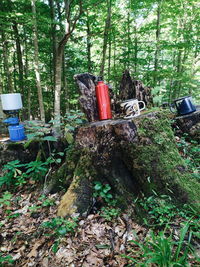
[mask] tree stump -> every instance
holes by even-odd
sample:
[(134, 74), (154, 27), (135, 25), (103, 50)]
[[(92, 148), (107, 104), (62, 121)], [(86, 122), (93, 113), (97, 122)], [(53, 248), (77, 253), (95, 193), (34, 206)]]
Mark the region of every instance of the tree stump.
[[(143, 115), (128, 120), (120, 119), (91, 122), (79, 128), (76, 135), (74, 147), (67, 156), (68, 164), (74, 167), (70, 169), (71, 183), (61, 201), (58, 210), (58, 215), (61, 216), (71, 215), (75, 213), (84, 214), (88, 213), (93, 204), (93, 181), (101, 181), (110, 185), (116, 197), (120, 202), (122, 207), (126, 207), (130, 205), (134, 197), (144, 195), (151, 195), (153, 190), (160, 194), (167, 194), (180, 203), (189, 203), (200, 210), (199, 198), (200, 184), (187, 170), (186, 166), (177, 149), (175, 140), (170, 121), (166, 117), (162, 112), (154, 112)], [(88, 110), (85, 96), (81, 96), (80, 100), (85, 98), (85, 101), (80, 103), (87, 113), (97, 114), (96, 105), (90, 105)], [(87, 83), (80, 86), (81, 93), (83, 93), (82, 88), (93, 91), (94, 87), (90, 88)], [(85, 95), (93, 95), (90, 91)], [(67, 178), (69, 173), (64, 174)], [(90, 99), (88, 103), (93, 103)], [(87, 117), (94, 118), (93, 115)], [(89, 80), (92, 77), (88, 76)]]
[(180, 134), (187, 133), (192, 137), (193, 137), (199, 141), (200, 143), (200, 106), (197, 106), (197, 111), (183, 116), (179, 116), (175, 118), (175, 122), (174, 125), (177, 130), (177, 133)]

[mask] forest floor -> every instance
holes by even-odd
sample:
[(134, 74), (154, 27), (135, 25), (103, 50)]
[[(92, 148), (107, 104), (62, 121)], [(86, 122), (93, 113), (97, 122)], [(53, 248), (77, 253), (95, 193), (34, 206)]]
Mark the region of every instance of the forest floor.
[[(67, 266), (71, 267), (110, 266), (116, 267), (131, 266), (196, 266), (200, 266), (200, 216), (191, 210), (188, 212), (177, 208), (171, 203), (169, 198), (164, 197), (161, 202), (157, 202), (156, 196), (147, 198), (140, 200), (142, 220), (138, 221), (138, 214), (130, 214), (130, 211), (123, 211), (115, 206), (110, 206), (106, 203), (102, 206), (93, 210), (90, 214), (83, 218), (78, 217), (65, 219), (61, 218), (56, 215), (62, 192), (46, 196), (42, 194), (40, 185), (35, 181), (30, 179), (28, 182), (12, 192), (4, 191), (0, 196), (0, 267), (11, 266), (24, 267), (29, 266), (48, 267)], [(198, 145), (194, 142), (189, 143), (184, 139), (177, 138), (177, 143), (181, 153), (187, 162), (189, 167), (195, 176), (200, 175), (197, 171), (197, 152), (199, 153)], [(165, 258), (172, 265), (156, 264), (160, 259), (161, 263)], [(178, 262), (180, 265), (173, 265)], [(195, 157), (196, 161), (192, 161)]]
[[(151, 228), (143, 226), (137, 223), (126, 213), (121, 213), (114, 217), (102, 213), (90, 214), (86, 218), (69, 219), (65, 223), (63, 219), (56, 217), (57, 206), (61, 197), (58, 193), (47, 196), (41, 195), (41, 191), (27, 189), (14, 194), (13, 196), (7, 194), (7, 199), (4, 204), (0, 209), (0, 251), (2, 266), (34, 266), (49, 267), (66, 266), (77, 267), (81, 266), (86, 267), (92, 266), (142, 266), (144, 251), (136, 242), (145, 243), (148, 238), (152, 239), (151, 232)], [(181, 225), (187, 220), (177, 215), (166, 232), (166, 236), (172, 235), (175, 241), (179, 240)], [(190, 253), (188, 255), (189, 266), (200, 266), (200, 262)], [(143, 265), (146, 266), (160, 266), (158, 265)], [(196, 248), (200, 249), (196, 241)], [(128, 258), (123, 257), (124, 253)], [(137, 265), (132, 263), (137, 261)]]
[[(121, 215), (113, 221), (108, 221), (99, 214), (91, 214), (85, 218), (68, 221), (69, 225), (65, 226), (57, 221), (53, 223), (53, 217), (56, 221), (56, 212), (60, 197), (59, 193), (45, 197), (38, 191), (24, 190), (9, 198), (4, 206), (0, 210), (0, 227), (1, 231), (0, 238), (0, 250), (3, 256), (9, 255), (12, 256), (7, 258), (7, 262), (12, 266), (42, 266), (46, 267), (67, 266), (124, 266), (128, 261), (121, 256), (129, 249), (129, 241), (135, 239), (135, 235), (141, 240), (147, 235), (149, 230), (136, 223), (125, 214)], [(45, 223), (49, 223), (48, 227), (44, 227)]]

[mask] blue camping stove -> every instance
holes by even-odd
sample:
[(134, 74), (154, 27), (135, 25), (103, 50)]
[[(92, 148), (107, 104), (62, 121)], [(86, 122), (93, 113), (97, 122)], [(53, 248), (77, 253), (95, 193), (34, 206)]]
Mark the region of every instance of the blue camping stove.
[(4, 123), (8, 124), (8, 128), (10, 137), (10, 140), (14, 142), (19, 141), (26, 139), (24, 127), (23, 125), (19, 123), (19, 111), (22, 107), (21, 93), (12, 93), (10, 94), (1, 94), (1, 100), (3, 112), (9, 117), (3, 121)]

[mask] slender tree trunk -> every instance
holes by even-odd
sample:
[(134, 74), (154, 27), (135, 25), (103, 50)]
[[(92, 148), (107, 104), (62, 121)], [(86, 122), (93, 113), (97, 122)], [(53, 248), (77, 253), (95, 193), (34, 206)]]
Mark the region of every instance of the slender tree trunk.
[(157, 83), (158, 75), (157, 71), (158, 71), (159, 60), (160, 50), (160, 43), (159, 45), (160, 40), (161, 26), (160, 28), (161, 11), (162, 0), (158, 0), (157, 16), (156, 29), (156, 48), (155, 53), (154, 70), (154, 85), (158, 84)]
[(12, 75), (11, 70), (9, 64), (9, 58), (8, 43), (7, 39), (5, 35), (4, 31), (2, 31), (2, 37), (3, 51), (4, 67), (5, 71), (5, 75), (7, 78), (7, 83), (6, 88), (7, 86), (7, 91), (8, 93), (12, 93), (13, 92)]
[[(55, 65), (56, 49), (56, 28), (55, 19), (55, 15), (54, 0), (48, 0), (49, 2), (50, 9), (51, 25), (51, 31), (52, 47), (52, 52), (51, 50), (52, 55), (51, 64), (51, 68), (50, 75), (51, 73), (51, 78), (53, 81), (52, 85), (53, 84), (55, 83)], [(52, 78), (53, 76), (53, 80)], [(53, 86), (52, 87), (53, 89)]]
[(63, 78), (62, 76), (63, 86), (63, 94), (65, 98), (65, 102), (64, 109), (65, 107), (65, 112), (68, 112), (69, 110), (69, 95), (67, 81), (66, 69), (67, 67), (65, 63), (65, 53), (63, 53), (63, 64), (62, 62), (63, 66), (62, 68), (63, 70), (62, 72), (63, 76), (62, 74)]
[[(2, 110), (2, 106), (1, 99), (0, 100), (0, 119), (3, 119), (4, 115)], [(3, 84), (2, 83), (3, 79), (0, 79), (0, 94), (4, 93), (3, 92)], [(1, 72), (1, 68), (0, 70), (0, 75), (1, 73), (0, 77), (4, 77), (3, 76)], [(1, 57), (0, 59), (0, 64), (1, 62)]]
[(109, 46), (108, 61), (108, 83), (110, 81), (110, 77), (111, 67), (111, 57), (112, 47), (111, 36), (111, 32), (109, 35)]
[(34, 67), (36, 78), (36, 83), (37, 87), (39, 104), (40, 112), (40, 116), (42, 121), (45, 121), (45, 115), (43, 99), (42, 91), (40, 74), (39, 69), (39, 60), (38, 43), (38, 37), (37, 28), (36, 13), (35, 0), (31, 0), (33, 17), (33, 29), (34, 47)]
[(111, 6), (112, 0), (107, 0), (107, 17), (105, 25), (104, 34), (103, 46), (102, 55), (102, 59), (100, 67), (100, 76), (104, 77), (104, 70), (106, 58), (106, 53), (108, 41), (109, 31), (110, 33), (111, 19)]
[(88, 67), (88, 72), (90, 73), (92, 71), (92, 67), (91, 54), (91, 33), (90, 24), (89, 17), (89, 13), (87, 10), (87, 57), (88, 63), (87, 61)]
[(20, 40), (18, 29), (17, 23), (15, 20), (13, 23), (13, 27), (15, 38), (17, 54), (18, 67), (19, 71), (19, 82), (20, 90), (22, 93), (23, 96), (24, 94), (24, 71), (22, 55), (22, 50)]
[(61, 86), (62, 80), (61, 82), (62, 74), (62, 65), (64, 49), (71, 35), (75, 28), (76, 24), (82, 13), (82, 2), (83, 1), (79, 0), (79, 10), (76, 17), (75, 16), (73, 21), (70, 20), (71, 13), (70, 0), (65, 0), (65, 15), (66, 19), (65, 24), (65, 33), (63, 37), (59, 43), (58, 44), (56, 51), (55, 73), (55, 80), (54, 101), (54, 121), (55, 119), (54, 128), (54, 136), (59, 137), (61, 133), (60, 123), (61, 123), (61, 112), (60, 102), (61, 90)]
[(55, 76), (55, 88), (54, 105), (54, 110), (55, 128), (55, 134), (57, 137), (60, 133), (60, 114), (61, 116), (60, 107), (60, 102), (61, 88), (62, 78), (61, 80), (62, 72), (62, 67), (63, 51), (64, 47), (57, 51), (56, 58), (55, 71), (56, 69)]
[(66, 62), (64, 62), (63, 71), (63, 77), (64, 81), (63, 79), (64, 88), (65, 92), (64, 90), (65, 100), (65, 112), (68, 112), (70, 108), (70, 107), (69, 103), (70, 99), (69, 91), (67, 82), (66, 71), (67, 65), (66, 67)]
[(17, 89), (17, 69), (18, 67), (16, 61), (16, 52), (13, 53), (13, 58), (14, 72), (13, 70), (14, 74), (14, 90), (16, 93)]
[(137, 70), (137, 64), (138, 50), (138, 43), (137, 32), (137, 28), (135, 24), (134, 31), (134, 36), (135, 34), (134, 41), (134, 70), (136, 76)]
[(128, 52), (127, 59), (127, 68), (130, 69), (130, 56), (131, 52), (130, 49), (131, 51), (130, 47), (131, 43), (130, 32), (130, 10), (128, 9), (127, 25), (127, 47), (128, 49), (127, 54)]
[[(27, 40), (26, 27), (23, 27), (24, 32), (24, 36), (25, 52), (25, 67), (24, 69), (25, 81), (29, 81), (28, 80), (29, 67), (28, 54), (28, 45)], [(27, 82), (25, 82), (25, 87), (27, 92), (28, 90), (27, 99), (27, 112), (26, 112), (28, 120), (32, 119), (31, 118), (31, 86), (29, 86), (28, 87)]]
[(178, 97), (178, 93), (180, 85), (180, 80), (178, 79), (181, 72), (182, 56), (182, 50), (180, 49), (179, 48), (177, 58), (176, 69), (176, 73), (177, 77), (173, 84), (173, 90), (172, 99), (174, 99)]

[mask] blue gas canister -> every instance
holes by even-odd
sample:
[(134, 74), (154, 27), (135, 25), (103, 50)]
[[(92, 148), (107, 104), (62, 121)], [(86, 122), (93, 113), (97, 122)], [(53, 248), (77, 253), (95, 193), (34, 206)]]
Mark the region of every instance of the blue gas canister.
[(24, 127), (22, 124), (19, 124), (19, 119), (16, 117), (12, 117), (10, 118), (9, 118), (5, 120), (4, 119), (4, 124), (5, 123), (9, 124), (8, 128), (10, 137), (10, 140), (14, 142), (21, 141), (25, 139), (26, 139)]
[(18, 125), (14, 125), (13, 127), (13, 125), (8, 127), (10, 138), (10, 140), (15, 142), (17, 141), (21, 141), (25, 139), (26, 138), (25, 135), (24, 126), (20, 124)]

